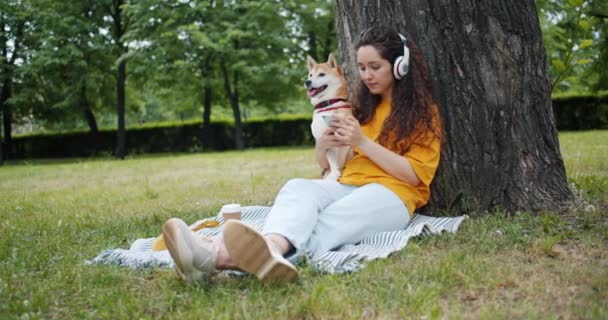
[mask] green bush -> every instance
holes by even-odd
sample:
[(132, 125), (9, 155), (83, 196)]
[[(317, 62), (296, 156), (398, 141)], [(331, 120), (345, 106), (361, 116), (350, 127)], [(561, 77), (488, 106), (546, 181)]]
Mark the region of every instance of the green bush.
[(553, 97), (553, 108), (558, 130), (579, 130), (602, 129), (608, 129), (608, 92), (595, 95), (589, 94), (567, 95), (557, 96)]
[[(212, 122), (208, 128), (204, 131), (201, 120), (186, 123), (166, 123), (155, 125), (149, 125), (128, 129), (126, 133), (126, 148), (128, 153), (184, 152), (199, 151), (217, 151), (235, 149), (234, 134), (234, 126), (232, 122), (224, 121)], [(81, 131), (56, 134), (35, 134), (18, 136), (13, 139), (14, 159), (35, 158), (85, 157), (103, 154), (113, 154), (116, 144), (116, 130), (102, 130), (97, 134)], [(244, 123), (244, 134), (245, 144), (247, 148), (258, 147), (302, 145), (312, 145), (314, 140), (310, 131), (311, 117), (293, 117), (287, 118), (255, 119)]]
[[(200, 151), (221, 151), (235, 148), (233, 121), (215, 121), (204, 131), (201, 121), (191, 121), (185, 123), (181, 122), (148, 124), (128, 129), (126, 133), (126, 148), (129, 153), (185, 152)], [(13, 159), (35, 158), (85, 157), (103, 154), (113, 154), (116, 144), (116, 130), (102, 130), (96, 135), (84, 131), (48, 134), (36, 134), (17, 136), (13, 139)], [(252, 119), (244, 123), (244, 139), (247, 148), (260, 147), (305, 145), (312, 145), (314, 141), (310, 129), (311, 116), (290, 116), (264, 119)], [(595, 95), (562, 95), (553, 98), (553, 108), (558, 130), (575, 130), (608, 129), (608, 92)]]

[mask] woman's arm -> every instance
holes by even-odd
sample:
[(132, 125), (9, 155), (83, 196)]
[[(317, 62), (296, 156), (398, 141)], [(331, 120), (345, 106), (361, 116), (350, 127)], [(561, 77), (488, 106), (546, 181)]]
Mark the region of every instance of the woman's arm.
[(415, 186), (419, 185), (421, 181), (415, 173), (407, 158), (395, 153), (365, 136), (363, 136), (363, 141), (358, 146), (368, 157), (384, 170), (394, 177), (411, 185)]
[(413, 186), (419, 185), (421, 181), (416, 174), (408, 160), (401, 155), (397, 154), (372, 140), (363, 134), (358, 121), (353, 116), (347, 116), (335, 122), (336, 130), (335, 139), (342, 144), (357, 147), (362, 151), (381, 168), (394, 177)]

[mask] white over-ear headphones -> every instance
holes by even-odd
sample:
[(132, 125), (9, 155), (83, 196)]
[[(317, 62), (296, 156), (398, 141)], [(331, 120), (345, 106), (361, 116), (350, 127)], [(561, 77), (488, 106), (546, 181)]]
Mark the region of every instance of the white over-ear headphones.
[(409, 65), (410, 55), (409, 50), (406, 44), (407, 40), (403, 35), (399, 34), (403, 45), (404, 52), (402, 56), (398, 56), (395, 60), (393, 64), (393, 74), (396, 80), (400, 80), (404, 78), (407, 73), (409, 69)]

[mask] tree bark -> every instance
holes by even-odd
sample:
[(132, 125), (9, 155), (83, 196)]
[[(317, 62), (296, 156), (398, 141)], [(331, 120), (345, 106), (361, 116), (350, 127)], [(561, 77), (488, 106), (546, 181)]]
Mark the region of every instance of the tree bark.
[(100, 136), (96, 119), (87, 96), (86, 91), (87, 87), (86, 83), (86, 79), (83, 79), (81, 83), (80, 95), (79, 99), (79, 103), (82, 109), (83, 114), (89, 128), (89, 138), (90, 146), (92, 146), (94, 151), (92, 152), (97, 153), (100, 149)]
[(212, 102), (212, 89), (211, 85), (212, 65), (212, 58), (208, 57), (200, 68), (203, 79), (203, 124), (201, 141), (204, 149), (211, 145), (211, 137), (210, 122)]
[(8, 51), (8, 39), (5, 32), (6, 25), (4, 21), (0, 25), (2, 31), (0, 34), (0, 47), (2, 62), (0, 66), (2, 85), (2, 91), (0, 94), (0, 105), (2, 116), (4, 141), (0, 140), (1, 149), (0, 156), (1, 159), (9, 159), (12, 155), (12, 111), (8, 101), (12, 96), (13, 82), (13, 70), (16, 61), (20, 53), (20, 49), (23, 39), (23, 32), (26, 21), (20, 21), (15, 28), (15, 37), (12, 39), (13, 43), (13, 48), (12, 55), (9, 60)]
[(432, 196), (427, 211), (444, 209), (457, 213), (475, 210), (505, 209), (512, 212), (520, 210), (539, 211), (568, 209), (575, 203), (575, 197), (568, 187), (552, 110), (549, 72), (538, 19), (533, 0), (508, 2), (493, 0), (479, 2), (462, 0), (368, 1), (337, 0), (335, 8), (339, 44), (351, 89), (358, 80), (354, 44), (360, 32), (372, 24), (381, 23), (393, 26), (416, 42), (427, 58), (432, 71), (436, 96), (440, 104), (446, 137), (439, 168), (432, 186)]
[(125, 61), (121, 61), (118, 66), (117, 81), (117, 127), (117, 138), (116, 157), (120, 159), (124, 159), (125, 155), (126, 145), (126, 136), (125, 113), (125, 93), (126, 71), (126, 65)]
[(3, 136), (3, 116), (5, 99), (4, 98), (4, 93), (6, 84), (6, 80), (8, 79), (7, 73), (8, 73), (7, 64), (8, 60), (7, 51), (7, 39), (6, 35), (4, 31), (6, 27), (4, 21), (0, 21), (0, 30), (4, 30), (0, 34), (0, 60), (0, 68), (2, 76), (1, 81), (2, 79), (3, 86), (0, 101), (0, 161), (0, 165), (2, 165), (4, 161), (4, 156), (3, 147), (4, 141)]
[(238, 91), (238, 72), (234, 70), (232, 89), (230, 83), (229, 72), (223, 59), (220, 64), (224, 80), (224, 86), (226, 94), (230, 102), (233, 112), (234, 119), (235, 123), (235, 142), (237, 150), (244, 150), (244, 144), (243, 127), (240, 110), (239, 104)]
[[(115, 154), (118, 159), (124, 159), (126, 151), (126, 136), (125, 113), (125, 94), (126, 72), (126, 61), (119, 57), (119, 61), (117, 73), (117, 84), (116, 88), (117, 100), (117, 142)], [(113, 0), (112, 2), (113, 6), (111, 12), (114, 24), (114, 37), (120, 53), (124, 55), (127, 53), (127, 48), (122, 41), (122, 37), (125, 33), (127, 29), (126, 23), (123, 21), (122, 6), (126, 2), (123, 0)]]
[[(2, 124), (1, 120), (0, 122), (0, 165), (1, 167), (4, 163), (3, 143), (3, 138), (2, 129), (1, 127), (3, 127)], [(0, 118), (2, 118), (2, 115), (0, 111)], [(1, 108), (1, 104), (0, 106)]]
[(316, 33), (313, 31), (309, 31), (308, 33), (308, 37), (309, 51), (308, 53), (315, 61), (319, 61), (317, 53), (317, 46)]
[(205, 127), (208, 127), (210, 124), (211, 111), (212, 99), (212, 89), (210, 85), (211, 84), (206, 83), (204, 87), (204, 100), (203, 123)]
[(8, 75), (5, 79), (3, 84), (2, 91), (0, 98), (0, 106), (2, 115), (2, 119), (3, 139), (0, 139), (0, 157), (1, 161), (5, 159), (9, 159), (12, 155), (11, 156), (12, 144), (12, 114), (10, 106), (7, 102), (12, 94), (12, 75)]
[(84, 80), (81, 87), (80, 100), (80, 104), (82, 108), (84, 116), (90, 131), (93, 135), (98, 133), (98, 127), (95, 116), (93, 112), (90, 104), (87, 97), (86, 92), (86, 83)]

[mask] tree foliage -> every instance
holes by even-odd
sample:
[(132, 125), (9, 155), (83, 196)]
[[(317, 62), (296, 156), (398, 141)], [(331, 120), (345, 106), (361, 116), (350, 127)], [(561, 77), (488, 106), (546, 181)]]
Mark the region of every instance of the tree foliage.
[(105, 28), (102, 8), (97, 1), (81, 1), (72, 3), (44, 0), (31, 1), (37, 12), (35, 20), (37, 36), (41, 40), (35, 49), (30, 51), (30, 59), (21, 70), (22, 85), (13, 103), (27, 110), (27, 113), (39, 120), (40, 125), (53, 127), (65, 123), (86, 123), (91, 131), (97, 131), (96, 112), (109, 112), (109, 106), (113, 105), (114, 100), (111, 94), (115, 82), (110, 71), (114, 61), (111, 50), (108, 49), (108, 38), (104, 33)]
[[(130, 50), (126, 54), (120, 50), (112, 33), (114, 26), (110, 0), (96, 1), (7, 0), (0, 3), (2, 60), (2, 85), (12, 94), (4, 96), (3, 111), (10, 111), (10, 122), (19, 125), (28, 121), (43, 129), (69, 129), (79, 127), (114, 126), (116, 121), (116, 73), (119, 61), (129, 59), (129, 79), (126, 83), (126, 113), (131, 123), (203, 117), (210, 118), (212, 104), (215, 114), (232, 114), (221, 67), (223, 60), (232, 89), (236, 73), (239, 103), (244, 119), (254, 110), (281, 112), (305, 100), (299, 87), (304, 75), (302, 67), (306, 53), (321, 61), (337, 47), (332, 0), (239, 1), (217, 0), (198, 1), (192, 0), (167, 1), (161, 0), (142, 0), (124, 5), (124, 13), (132, 22), (123, 39)], [(606, 90), (608, 85), (608, 40), (608, 3), (600, 0), (538, 0), (536, 2), (552, 73), (554, 92)]]
[[(246, 119), (253, 110), (266, 110), (270, 113), (286, 111), (305, 100), (301, 86), (304, 76), (304, 61), (306, 54), (318, 57), (335, 50), (336, 43), (333, 19), (333, 2), (327, 0), (248, 1), (145, 0), (132, 2), (112, 0), (97, 1), (85, 0), (77, 2), (42, 0), (15, 1), (10, 0), (0, 3), (2, 59), (2, 79), (4, 90), (2, 109), (9, 133), (16, 130), (10, 126), (16, 123), (18, 132), (23, 129), (23, 124), (29, 124), (41, 130), (88, 128), (94, 133), (100, 127), (114, 126), (120, 117), (121, 96), (125, 98), (125, 111), (130, 123), (194, 118), (202, 116), (208, 124), (212, 108), (224, 116), (230, 113), (235, 120)], [(129, 61), (129, 80), (126, 81), (125, 61)], [(123, 81), (126, 86), (121, 94), (119, 89)]]
[(544, 41), (551, 67), (553, 92), (580, 91), (594, 91), (608, 89), (607, 76), (605, 71), (608, 66), (608, 3), (601, 0), (541, 0), (536, 2), (542, 29)]
[(35, 24), (30, 21), (35, 17), (35, 11), (29, 3), (16, 0), (8, 0), (0, 3), (0, 83), (2, 87), (0, 89), (0, 111), (2, 132), (0, 136), (0, 159), (4, 159), (8, 155), (12, 153), (11, 141), (12, 134), (13, 120), (15, 113), (21, 110), (15, 106), (12, 100), (19, 86), (20, 78), (19, 74), (22, 66), (30, 60), (30, 52), (36, 45), (38, 39), (33, 35), (36, 34)]
[(171, 2), (159, 0), (146, 0), (128, 6), (127, 11), (135, 20), (135, 26), (128, 36), (130, 41), (139, 44), (137, 49), (131, 54), (139, 60), (142, 68), (137, 74), (148, 74), (151, 65), (160, 75), (158, 84), (171, 82), (170, 90), (161, 84), (160, 92), (166, 97), (174, 96), (174, 92), (199, 92), (195, 95), (204, 105), (204, 118), (207, 125), (211, 112), (211, 101), (231, 108), (236, 127), (237, 146), (242, 147), (242, 119), (243, 107), (277, 109), (298, 93), (297, 89), (303, 64), (303, 55), (299, 52), (302, 38), (315, 33), (311, 31), (303, 35), (306, 24), (311, 22), (309, 7), (296, 1), (276, 1), (270, 2), (248, 1), (189, 1)]

